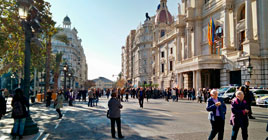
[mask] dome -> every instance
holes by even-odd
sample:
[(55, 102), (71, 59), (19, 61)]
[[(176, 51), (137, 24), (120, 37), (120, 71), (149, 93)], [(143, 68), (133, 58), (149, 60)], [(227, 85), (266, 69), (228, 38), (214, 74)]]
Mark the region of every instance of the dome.
[(162, 9), (162, 10), (158, 12), (155, 19), (155, 23), (158, 24), (162, 23), (171, 24), (173, 21), (173, 19), (169, 11), (165, 9)]
[(64, 19), (64, 22), (71, 22), (69, 17), (67, 15)]
[(63, 21), (63, 24), (67, 25), (71, 25), (71, 22), (69, 17), (67, 16), (66, 16)]

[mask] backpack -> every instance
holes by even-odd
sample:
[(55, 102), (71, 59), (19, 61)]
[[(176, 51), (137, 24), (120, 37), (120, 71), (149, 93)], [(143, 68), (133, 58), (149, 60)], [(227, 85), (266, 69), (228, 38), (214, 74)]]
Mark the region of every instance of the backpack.
[(12, 114), (14, 118), (18, 117), (22, 117), (24, 114), (24, 108), (23, 104), (19, 101), (15, 101), (17, 102), (14, 102), (12, 113)]

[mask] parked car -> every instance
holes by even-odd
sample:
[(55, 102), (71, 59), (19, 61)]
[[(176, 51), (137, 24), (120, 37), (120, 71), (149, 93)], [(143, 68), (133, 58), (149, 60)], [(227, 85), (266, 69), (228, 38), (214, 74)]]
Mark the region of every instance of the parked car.
[(250, 89), (250, 92), (251, 90), (254, 96), (254, 99), (252, 103), (254, 106), (256, 104), (256, 100), (259, 98), (263, 97), (264, 96), (268, 96), (268, 90), (258, 89)]
[(225, 103), (229, 103), (230, 101), (230, 100), (236, 91), (236, 88), (238, 87), (234, 86), (224, 86), (219, 89), (218, 90), (218, 96), (223, 99)]
[(256, 101), (256, 105), (260, 106), (264, 106), (268, 107), (268, 96), (262, 96), (264, 97), (257, 98)]

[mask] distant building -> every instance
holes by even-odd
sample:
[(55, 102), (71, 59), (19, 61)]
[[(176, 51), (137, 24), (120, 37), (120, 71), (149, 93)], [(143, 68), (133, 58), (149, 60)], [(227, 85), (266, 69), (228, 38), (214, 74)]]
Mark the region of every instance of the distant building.
[(113, 88), (114, 82), (108, 79), (103, 77), (100, 77), (96, 79), (91, 80), (95, 82), (95, 87), (93, 88), (97, 88), (104, 89)]
[[(63, 21), (63, 26), (62, 30), (57, 34), (63, 34), (67, 35), (68, 40), (70, 44), (66, 44), (54, 38), (52, 40), (52, 53), (56, 54), (62, 52), (63, 54), (63, 61), (67, 62), (68, 65), (72, 71), (73, 75), (73, 77), (71, 81), (71, 83), (68, 83), (69, 82), (69, 78), (67, 77), (67, 87), (71, 84), (72, 89), (73, 88), (83, 88), (84, 84), (87, 80), (87, 71), (88, 67), (87, 66), (86, 59), (83, 48), (81, 44), (82, 40), (77, 36), (78, 32), (75, 28), (71, 29), (71, 24), (70, 17), (66, 16)], [(64, 84), (64, 74), (62, 69), (63, 65), (62, 63), (61, 71), (61, 75), (59, 79), (59, 85), (58, 83), (59, 88), (62, 88)]]

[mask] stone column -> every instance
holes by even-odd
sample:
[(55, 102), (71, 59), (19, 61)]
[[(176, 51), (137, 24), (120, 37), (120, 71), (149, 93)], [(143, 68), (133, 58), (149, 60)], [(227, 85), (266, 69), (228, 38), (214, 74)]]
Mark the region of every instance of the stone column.
[(252, 15), (252, 11), (251, 0), (246, 0), (245, 8), (246, 12), (246, 16), (245, 14), (246, 20), (245, 26), (246, 30), (246, 40), (252, 41), (253, 39), (253, 30)]
[(203, 87), (201, 87), (201, 70), (197, 70), (196, 73), (196, 91), (200, 90), (198, 89)]
[(184, 88), (183, 85), (183, 74), (181, 72), (179, 75), (179, 86), (180, 88)]
[(177, 38), (177, 61), (181, 61), (182, 59), (182, 50), (181, 47), (182, 49), (181, 43), (181, 39), (182, 35), (181, 30), (180, 28), (179, 31)]
[(193, 71), (193, 87), (196, 91), (196, 71)]
[(191, 36), (191, 30), (192, 26), (189, 22), (188, 24), (187, 31), (187, 58), (191, 58), (192, 56), (192, 52), (191, 39), (192, 41)]
[(230, 25), (229, 20), (229, 9), (228, 5), (225, 5), (224, 16), (224, 25), (223, 29), (224, 39), (223, 46), (226, 48), (230, 47), (230, 30), (229, 30), (230, 28), (229, 23)]

